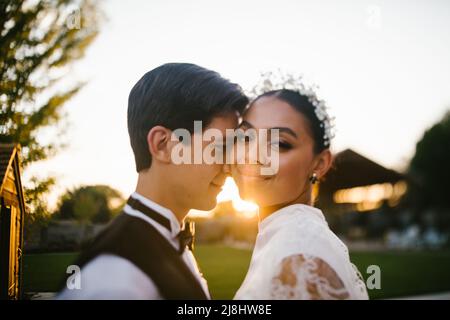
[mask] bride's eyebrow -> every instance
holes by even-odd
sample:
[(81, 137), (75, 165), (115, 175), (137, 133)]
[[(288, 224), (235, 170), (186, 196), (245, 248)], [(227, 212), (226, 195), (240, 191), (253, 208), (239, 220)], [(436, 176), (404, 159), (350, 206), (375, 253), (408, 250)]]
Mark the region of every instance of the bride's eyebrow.
[[(295, 138), (297, 138), (297, 134), (291, 128), (285, 127), (275, 127), (268, 129), (270, 130), (274, 129), (278, 129), (280, 133), (283, 132), (289, 134)], [(239, 126), (239, 128), (245, 127), (246, 128), (253, 129), (255, 128), (250, 122), (243, 120)]]
[(284, 132), (291, 135), (296, 138), (297, 138), (297, 134), (291, 129), (287, 127), (272, 127), (274, 128), (270, 128), (270, 130), (274, 129), (278, 129), (280, 133), (283, 132)]
[[(291, 135), (296, 138), (297, 138), (297, 134), (291, 129), (287, 127), (273, 127), (268, 130), (277, 129), (278, 129), (280, 133), (283, 132), (284, 132)], [(244, 122), (243, 120), (239, 126), (239, 128), (243, 127), (250, 128), (254, 128), (254, 126), (250, 123), (249, 122), (244, 120)]]

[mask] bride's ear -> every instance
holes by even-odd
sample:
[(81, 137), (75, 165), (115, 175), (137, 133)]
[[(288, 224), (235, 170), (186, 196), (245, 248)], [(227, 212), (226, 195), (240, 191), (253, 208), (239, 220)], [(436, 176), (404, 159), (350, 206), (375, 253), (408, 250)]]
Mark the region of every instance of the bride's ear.
[(157, 160), (164, 163), (171, 163), (171, 130), (168, 129), (162, 126), (156, 126), (151, 128), (147, 135), (147, 140), (149, 151), (153, 160)]
[(333, 160), (333, 157), (329, 149), (324, 149), (320, 154), (316, 156), (315, 163), (313, 171), (317, 174), (317, 176), (319, 179), (323, 177), (328, 171), (331, 168)]

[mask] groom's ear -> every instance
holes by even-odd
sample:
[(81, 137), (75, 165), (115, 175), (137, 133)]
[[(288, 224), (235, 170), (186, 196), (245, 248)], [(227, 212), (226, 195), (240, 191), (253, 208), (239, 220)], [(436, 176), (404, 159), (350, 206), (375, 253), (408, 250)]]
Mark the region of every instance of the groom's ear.
[(156, 126), (151, 128), (147, 135), (147, 140), (149, 151), (151, 155), (152, 161), (157, 160), (164, 163), (171, 163), (171, 157), (170, 159), (171, 153), (171, 130), (168, 129), (162, 126)]

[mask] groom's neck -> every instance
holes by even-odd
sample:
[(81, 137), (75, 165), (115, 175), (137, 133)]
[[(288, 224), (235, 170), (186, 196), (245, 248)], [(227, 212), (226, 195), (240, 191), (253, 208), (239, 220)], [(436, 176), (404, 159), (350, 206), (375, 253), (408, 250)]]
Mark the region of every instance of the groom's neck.
[(156, 173), (153, 170), (149, 169), (147, 171), (139, 173), (138, 180), (136, 188), (136, 192), (145, 197), (168, 209), (172, 211), (181, 225), (188, 212), (190, 208), (184, 208), (178, 203), (177, 198), (173, 196), (170, 186), (167, 184), (167, 180)]

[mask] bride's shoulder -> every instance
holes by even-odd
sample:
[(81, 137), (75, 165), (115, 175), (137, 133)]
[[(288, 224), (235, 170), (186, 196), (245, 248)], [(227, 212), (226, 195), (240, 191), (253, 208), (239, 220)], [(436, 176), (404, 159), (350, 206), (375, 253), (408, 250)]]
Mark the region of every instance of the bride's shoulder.
[(301, 219), (301, 221), (316, 221), (321, 223), (322, 224), (327, 225), (325, 217), (321, 209), (309, 205), (299, 204), (295, 204), (286, 207), (282, 209), (289, 213), (294, 217), (298, 219)]
[(288, 219), (287, 223), (291, 228), (296, 229), (300, 228), (305, 230), (308, 234), (316, 234), (316, 232), (320, 230), (323, 232), (331, 231), (330, 230), (324, 215), (320, 209), (311, 206), (303, 205), (293, 205), (285, 208), (288, 212), (290, 219)]
[(348, 250), (346, 246), (329, 227), (321, 210), (314, 207), (303, 205), (294, 205), (284, 208), (289, 211), (290, 218), (285, 221), (282, 232), (278, 232), (281, 241), (293, 244), (295, 246), (319, 248), (334, 250), (338, 249), (348, 254)]
[[(284, 224), (279, 226), (277, 236), (270, 244), (274, 257), (273, 273), (274, 285), (273, 292), (282, 297), (286, 296), (313, 299), (317, 298), (334, 299), (365, 297), (364, 292), (359, 295), (355, 294), (354, 286), (364, 288), (364, 284), (360, 285), (350, 262), (347, 247), (328, 226), (320, 209), (307, 206), (291, 206), (286, 213), (289, 218), (285, 219)], [(303, 288), (297, 288), (290, 285), (290, 281), (307, 284), (307, 290)]]

